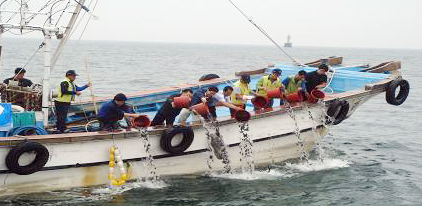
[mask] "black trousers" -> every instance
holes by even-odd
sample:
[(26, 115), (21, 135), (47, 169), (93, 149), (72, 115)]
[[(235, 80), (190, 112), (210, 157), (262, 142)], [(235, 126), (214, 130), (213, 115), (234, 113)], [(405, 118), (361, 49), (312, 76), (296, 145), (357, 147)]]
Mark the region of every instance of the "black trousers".
[(118, 129), (119, 127), (118, 120), (115, 120), (101, 119), (100, 118), (98, 119), (100, 123), (100, 128), (101, 130), (105, 130)]
[(70, 105), (70, 103), (60, 102), (55, 101), (56, 122), (56, 126), (57, 130), (58, 131), (62, 133), (66, 130), (66, 120), (68, 112)]
[(179, 114), (181, 110), (182, 109), (161, 108), (156, 114), (154, 118), (151, 123), (151, 126), (162, 125), (164, 124), (164, 120), (165, 121), (167, 126), (172, 126), (175, 120), (175, 119)]

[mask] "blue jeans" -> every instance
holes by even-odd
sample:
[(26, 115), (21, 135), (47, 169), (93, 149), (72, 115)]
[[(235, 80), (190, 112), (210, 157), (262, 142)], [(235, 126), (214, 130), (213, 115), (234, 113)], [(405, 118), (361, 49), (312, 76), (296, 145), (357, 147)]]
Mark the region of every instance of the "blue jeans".
[(70, 103), (60, 102), (55, 101), (56, 120), (56, 127), (58, 132), (63, 133), (66, 129), (66, 121), (68, 110), (70, 106)]

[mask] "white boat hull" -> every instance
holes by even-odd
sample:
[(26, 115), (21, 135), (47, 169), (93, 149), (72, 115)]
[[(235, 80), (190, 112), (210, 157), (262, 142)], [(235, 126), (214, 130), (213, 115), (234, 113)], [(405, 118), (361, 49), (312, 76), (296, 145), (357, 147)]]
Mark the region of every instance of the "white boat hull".
[[(43, 144), (50, 151), (50, 157), (48, 162), (42, 170), (29, 175), (17, 175), (7, 170), (4, 160), (11, 147), (0, 147), (1, 160), (0, 165), (0, 180), (3, 184), (0, 189), (2, 195), (56, 190), (77, 187), (84, 187), (108, 183), (108, 168), (109, 148), (114, 144), (120, 149), (128, 175), (128, 179), (133, 179), (149, 177), (150, 173), (144, 163), (147, 155), (140, 137), (118, 138), (116, 134), (116, 139), (83, 141), (76, 142)], [(285, 160), (300, 157), (300, 150), (298, 137), (294, 134), (295, 126), (293, 119), (286, 113), (280, 111), (264, 117), (253, 119), (249, 122), (249, 135), (253, 140), (253, 160), (255, 165), (264, 166), (272, 162), (281, 162)], [(160, 146), (160, 136), (150, 134), (151, 153), (154, 157), (158, 175), (166, 176), (173, 175), (181, 175), (202, 174), (210, 170), (206, 162), (209, 156), (207, 140), (203, 127), (199, 127), (194, 130), (195, 137), (193, 142), (183, 155), (174, 156), (163, 151)], [(322, 131), (320, 116), (322, 111), (320, 107), (309, 108), (316, 118), (315, 122), (310, 121), (308, 112), (302, 110), (294, 111), (301, 131), (301, 137), (304, 141), (304, 150), (308, 151), (312, 149), (315, 144), (315, 133), (311, 128), (316, 125), (318, 133)], [(237, 168), (241, 166), (239, 149), (240, 137), (238, 123), (232, 123), (220, 125), (220, 131), (226, 145), (231, 168)], [(215, 158), (211, 165), (213, 171), (223, 170), (224, 165), (220, 160)]]

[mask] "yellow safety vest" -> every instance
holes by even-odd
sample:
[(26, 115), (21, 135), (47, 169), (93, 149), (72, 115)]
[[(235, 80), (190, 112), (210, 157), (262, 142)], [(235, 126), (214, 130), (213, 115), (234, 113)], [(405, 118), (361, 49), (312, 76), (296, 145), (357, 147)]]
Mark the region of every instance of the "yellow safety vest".
[[(240, 95), (248, 95), (252, 92), (248, 84), (243, 83), (239, 80), (232, 86), (235, 87), (239, 87), (241, 91)], [(240, 105), (244, 104), (242, 100), (243, 99), (240, 99), (236, 98), (236, 96), (235, 92), (232, 92), (231, 97), (231, 103), (235, 104), (236, 105)]]
[[(281, 87), (281, 82), (279, 78), (273, 82), (271, 82), (270, 78), (269, 80), (269, 76), (263, 76), (257, 83), (256, 87), (266, 87), (267, 89), (271, 89)], [(257, 89), (257, 94), (263, 96), (267, 96), (267, 91), (266, 91), (262, 89)]]
[[(55, 101), (62, 102), (70, 103), (70, 102), (75, 100), (75, 95), (66, 94), (62, 94), (61, 87), (61, 83), (60, 84), (57, 91), (58, 91), (58, 95)], [(62, 82), (68, 82), (69, 88), (68, 86), (68, 91), (72, 92), (76, 92), (76, 88), (73, 82), (72, 82), (66, 77)]]

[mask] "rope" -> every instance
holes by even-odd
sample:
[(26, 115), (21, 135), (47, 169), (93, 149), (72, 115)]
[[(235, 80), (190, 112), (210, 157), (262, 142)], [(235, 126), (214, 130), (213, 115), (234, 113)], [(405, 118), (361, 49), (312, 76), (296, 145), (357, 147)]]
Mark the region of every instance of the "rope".
[(61, 13), (56, 22), (55, 26), (57, 26), (61, 19), (66, 10), (66, 9), (66, 7), (67, 9), (70, 4), (70, 0), (69, 0), (66, 5), (65, 8), (65, 9), (63, 9)]
[(301, 62), (295, 59), (285, 51), (282, 47), (277, 44), (265, 30), (258, 25), (250, 18), (238, 7), (230, 0), (228, 0), (244, 17), (248, 19), (248, 21), (252, 24), (263, 34), (283, 53), (291, 60), (294, 64), (303, 65)]
[(330, 87), (329, 87), (331, 84), (333, 79), (336, 72), (336, 69), (332, 68), (330, 68), (334, 71), (333, 72), (329, 81), (326, 86), (322, 89), (320, 90), (322, 91), (327, 90), (325, 89), (329, 88), (331, 89), (331, 93), (330, 94), (334, 93), (334, 90)]
[[(43, 41), (39, 46), (38, 48), (34, 53), (29, 59), (27, 62), (22, 68), (24, 68), (31, 62), (29, 61), (33, 61), (32, 60), (39, 51), (41, 49), (42, 49), (45, 44)], [(20, 71), (19, 72), (20, 74)]]
[(35, 126), (26, 126), (24, 127), (15, 127), (8, 131), (6, 135), (8, 137), (16, 135), (22, 135), (26, 136), (26, 134), (25, 133), (31, 130), (34, 130), (36, 135), (47, 135), (47, 133), (43, 128)]
[[(79, 37), (75, 47), (74, 49), (75, 51), (78, 46), (82, 37), (83, 36), (90, 21), (93, 16), (94, 15), (89, 15), (89, 17), (82, 31), (82, 32)], [(87, 13), (91, 11), (91, 14), (95, 9), (97, 5), (98, 1), (99, 0), (96, 0), (92, 9), (93, 10), (90, 10), (84, 6), (82, 4), (82, 7)], [(91, 0), (90, 5), (92, 2)], [(78, 2), (77, 2), (78, 4), (80, 3)]]

